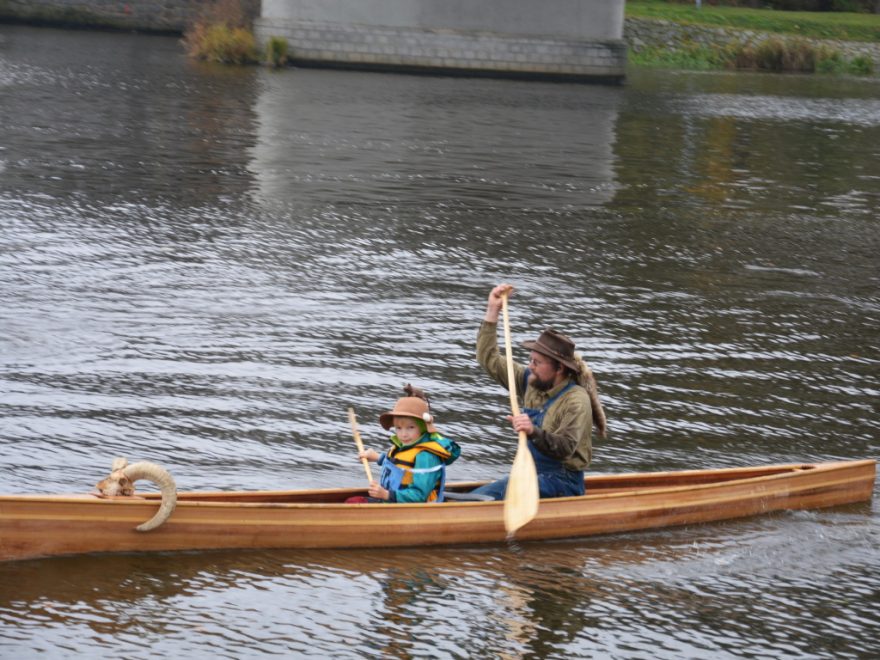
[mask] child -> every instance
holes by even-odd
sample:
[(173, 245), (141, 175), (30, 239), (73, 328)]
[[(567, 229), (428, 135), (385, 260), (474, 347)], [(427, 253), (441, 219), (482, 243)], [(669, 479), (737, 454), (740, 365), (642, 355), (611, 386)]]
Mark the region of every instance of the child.
[(349, 498), (349, 501), (377, 501), (393, 503), (442, 502), (446, 468), (460, 456), (460, 449), (457, 443), (439, 434), (434, 426), (427, 398), (421, 390), (408, 385), (403, 389), (407, 395), (396, 402), (393, 410), (380, 415), (379, 422), (387, 430), (394, 428), (395, 433), (391, 436), (392, 447), (382, 455), (371, 449), (367, 449), (359, 453), (359, 457), (378, 463), (381, 468), (379, 483), (373, 482), (369, 489), (370, 498)]

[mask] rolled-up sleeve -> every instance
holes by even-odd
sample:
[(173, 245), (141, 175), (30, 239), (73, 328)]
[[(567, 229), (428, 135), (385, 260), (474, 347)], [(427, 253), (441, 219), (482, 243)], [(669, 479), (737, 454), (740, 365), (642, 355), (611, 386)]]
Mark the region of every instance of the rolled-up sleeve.
[[(477, 361), (481, 365), (488, 375), (505, 388), (509, 389), (506, 361), (499, 351), (497, 332), (497, 323), (483, 321), (480, 326), (477, 339), (476, 350)], [(519, 391), (521, 382), (525, 372), (525, 366), (514, 362), (514, 372), (518, 387), (518, 394), (523, 395)]]

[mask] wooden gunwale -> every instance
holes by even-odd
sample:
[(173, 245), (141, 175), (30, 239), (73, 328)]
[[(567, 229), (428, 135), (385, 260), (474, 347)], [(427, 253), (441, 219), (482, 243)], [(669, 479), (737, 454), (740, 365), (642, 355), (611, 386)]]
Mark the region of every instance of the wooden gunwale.
[[(821, 473), (840, 469), (840, 466), (855, 467), (876, 463), (872, 460), (859, 461), (844, 461), (820, 464), (796, 464), (772, 466), (765, 468), (732, 468), (667, 472), (636, 473), (616, 475), (599, 475), (586, 478), (587, 490), (585, 495), (554, 499), (553, 502), (567, 502), (697, 491), (726, 488), (733, 482), (749, 485), (760, 481), (789, 480), (794, 475), (816, 472)], [(362, 494), (364, 489), (319, 489), (295, 491), (212, 491), (179, 493), (179, 504), (228, 504), (234, 506), (266, 506), (270, 504), (282, 506), (336, 506), (343, 502), (311, 501), (283, 501), (285, 497), (302, 496), (321, 498)], [(467, 491), (485, 482), (457, 482), (448, 485), (448, 490)], [(491, 502), (449, 502), (445, 506), (475, 505), (488, 506)], [(162, 496), (158, 493), (147, 493), (142, 496), (148, 500), (157, 500)], [(422, 507), (422, 504), (373, 505), (375, 506)], [(673, 480), (684, 482), (679, 484), (660, 483), (648, 485), (652, 481), (660, 482)], [(614, 488), (602, 487), (603, 483), (615, 484)], [(115, 498), (123, 501), (131, 498)]]
[[(135, 498), (100, 498), (93, 495), (0, 495), (0, 560), (89, 552), (188, 550), (231, 548), (294, 548), (369, 547), (500, 542), (505, 539), (501, 502), (449, 502), (438, 505), (410, 504), (343, 504), (346, 496), (365, 493), (362, 488), (283, 491), (180, 492), (178, 505), (168, 522), (153, 532), (137, 533), (132, 528), (152, 515), (158, 505), (158, 492)], [(518, 540), (536, 540), (612, 533), (721, 520), (785, 509), (817, 508), (871, 499), (876, 475), (876, 461), (868, 460), (742, 468), (588, 476), (586, 496), (542, 500), (537, 517), (517, 532)], [(476, 483), (450, 484), (449, 489), (467, 489)]]
[[(838, 469), (842, 466), (859, 467), (876, 463), (872, 460), (816, 464), (800, 464), (773, 466), (764, 473), (753, 468), (734, 468), (672, 472), (639, 473), (623, 475), (605, 475), (587, 478), (588, 490), (585, 495), (560, 498), (541, 501), (558, 503), (626, 498), (630, 497), (703, 491), (730, 487), (733, 482), (744, 485), (790, 479), (793, 474), (813, 472), (820, 473)], [(178, 493), (178, 507), (197, 507), (214, 506), (222, 508), (275, 508), (352, 507), (342, 502), (312, 501), (283, 501), (286, 497), (312, 496), (325, 498), (360, 494), (366, 491), (360, 488), (339, 489), (285, 490), (271, 491), (191, 491)], [(60, 504), (111, 503), (115, 506), (139, 506), (159, 500), (162, 494), (150, 492), (134, 497), (99, 497), (93, 493), (62, 495), (23, 494), (19, 495), (0, 495), (0, 501), (44, 502)], [(714, 474), (727, 478), (690, 484), (622, 487), (609, 492), (596, 492), (589, 487), (594, 481), (622, 479), (636, 483), (645, 478), (682, 477), (706, 475)], [(447, 501), (443, 507), (492, 507), (496, 502), (473, 502)], [(424, 508), (424, 504), (399, 503), (393, 504), (357, 505), (369, 508)], [(457, 482), (448, 485), (451, 490), (467, 490), (485, 482)], [(737, 474), (757, 473), (752, 476), (737, 476)]]
[[(698, 488), (728, 486), (731, 481), (744, 482), (756, 479), (768, 479), (774, 477), (788, 478), (794, 473), (825, 469), (822, 465), (834, 466), (839, 463), (824, 464), (798, 464), (770, 466), (766, 468), (726, 468), (714, 470), (700, 470), (599, 475), (586, 477), (587, 491), (585, 495), (557, 499), (561, 501), (591, 499), (614, 495), (628, 495), (669, 491), (676, 489), (691, 490)], [(342, 503), (325, 501), (330, 498), (364, 494), (365, 488), (334, 488), (328, 489), (261, 491), (194, 491), (178, 493), (178, 502), (230, 503), (239, 506), (246, 504), (264, 505), (269, 504), (316, 504), (329, 505)], [(465, 492), (486, 482), (456, 482), (447, 485), (448, 490)], [(142, 498), (156, 501), (162, 496), (158, 493), (143, 493)], [(295, 502), (282, 500), (290, 497), (310, 498)], [(446, 505), (457, 504), (487, 504), (472, 502), (447, 502)], [(419, 504), (400, 504), (399, 506), (424, 506)], [(680, 484), (664, 483), (675, 480), (684, 482)], [(114, 498), (125, 502), (131, 498)], [(614, 484), (611, 488), (603, 484)], [(859, 462), (840, 462), (850, 464)]]

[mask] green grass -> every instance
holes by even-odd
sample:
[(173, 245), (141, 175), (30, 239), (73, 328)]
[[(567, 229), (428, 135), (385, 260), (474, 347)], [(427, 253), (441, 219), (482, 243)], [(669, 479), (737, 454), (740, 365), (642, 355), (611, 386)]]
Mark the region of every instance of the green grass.
[(824, 12), (794, 12), (731, 7), (708, 6), (704, 1), (699, 10), (694, 3), (686, 4), (671, 3), (664, 0), (627, 0), (625, 10), (627, 18), (664, 19), (678, 23), (770, 32), (819, 39), (835, 39), (849, 41), (880, 42), (880, 14)]
[(693, 70), (714, 70), (734, 68), (735, 64), (735, 53), (719, 48), (694, 45), (678, 50), (672, 50), (657, 48), (646, 48), (636, 52), (630, 50), (629, 59), (631, 63), (639, 66)]

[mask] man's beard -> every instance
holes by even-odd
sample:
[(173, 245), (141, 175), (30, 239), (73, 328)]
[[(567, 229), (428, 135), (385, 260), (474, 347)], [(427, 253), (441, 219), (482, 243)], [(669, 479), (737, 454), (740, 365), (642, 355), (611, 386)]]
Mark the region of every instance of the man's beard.
[(547, 380), (540, 379), (535, 373), (530, 375), (529, 381), (529, 385), (542, 392), (546, 392), (553, 388), (555, 379)]

